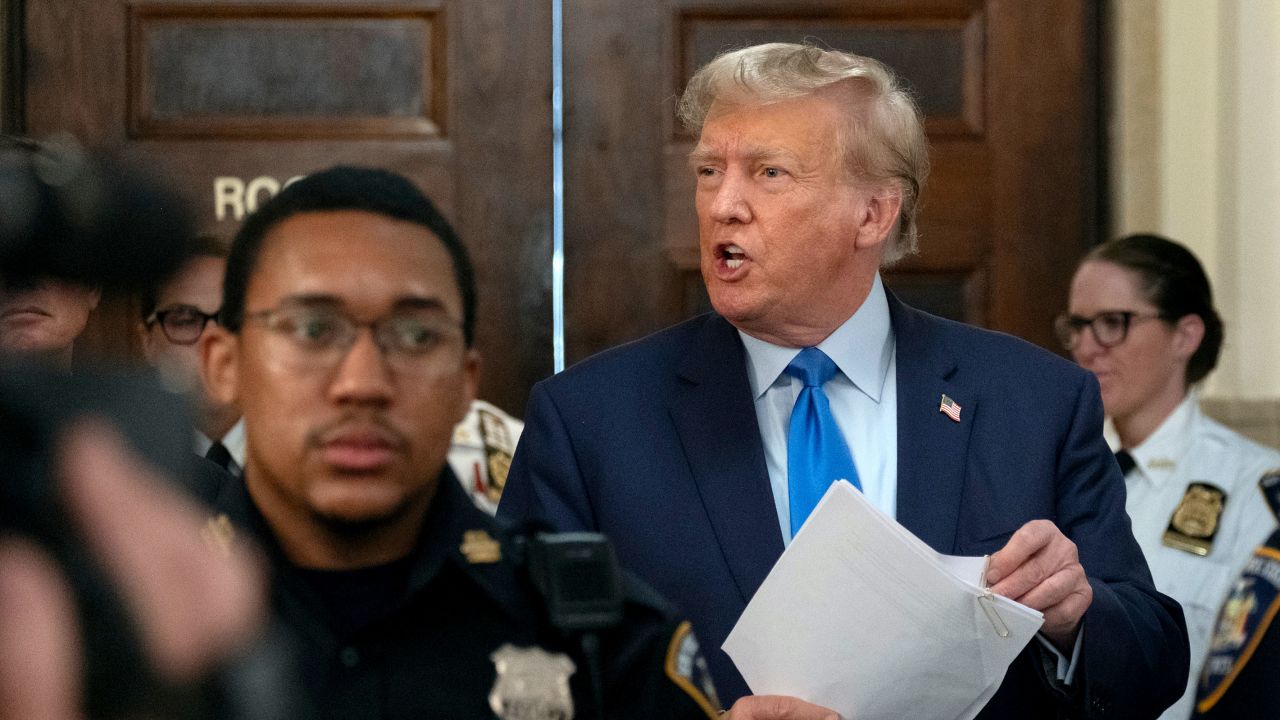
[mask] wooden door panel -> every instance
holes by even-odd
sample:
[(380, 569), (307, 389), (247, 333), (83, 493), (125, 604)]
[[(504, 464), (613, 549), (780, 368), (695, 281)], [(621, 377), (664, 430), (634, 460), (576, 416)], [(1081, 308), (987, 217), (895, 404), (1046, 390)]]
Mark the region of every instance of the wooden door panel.
[(991, 186), (992, 160), (987, 145), (979, 140), (948, 139), (931, 141), (932, 170), (920, 205), (920, 255), (910, 259), (901, 269), (905, 272), (932, 270), (941, 271), (976, 268), (986, 262), (989, 248), (992, 199), (984, 189)]
[(983, 121), (983, 47), (984, 14), (982, 0), (955, 0), (948, 2), (849, 3), (813, 2), (686, 4), (676, 10), (677, 66), (678, 93), (692, 73), (726, 49), (769, 42), (817, 42), (823, 46), (850, 51), (882, 60), (908, 81), (920, 103), (930, 136), (980, 135)]
[(1100, 135), (1099, 86), (1097, 79), (1097, 3), (1084, 0), (1025, 3), (1013, 0), (990, 3), (1001, 23), (989, 39), (988, 63), (1001, 71), (993, 74), (988, 101), (991, 106), (989, 140), (992, 156), (992, 183), (988, 191), (992, 204), (991, 284), (986, 301), (993, 324), (1061, 353), (1052, 329), (1052, 317), (1065, 307), (1071, 274), (1081, 255), (1101, 240), (1105, 223), (1099, 210), (1102, 193), (1097, 149)]
[(565, 238), (566, 356), (570, 364), (604, 348), (647, 334), (684, 315), (684, 279), (665, 257), (662, 230), (668, 203), (663, 191), (670, 178), (662, 152), (674, 106), (668, 84), (663, 80), (669, 58), (663, 36), (668, 25), (662, 3), (564, 0), (565, 148)]
[(445, 51), (447, 42), (442, 6), (364, 8), (357, 6), (202, 6), (158, 4), (129, 6), (128, 86), (130, 99), (128, 128), (131, 137), (225, 138), (235, 136), (312, 140), (323, 137), (428, 137), (444, 135), (446, 97)]
[[(26, 126), (37, 137), (65, 129), (93, 145), (108, 147), (167, 176), (191, 201), (203, 232), (230, 239), (245, 214), (291, 179), (336, 164), (376, 165), (401, 172), (419, 185), (454, 223), (474, 256), (480, 289), (477, 343), (485, 359), (481, 395), (519, 414), (531, 383), (550, 372), (550, 4), (525, 0), (308, 0), (186, 0), (29, 0), (25, 5), (27, 58)], [(91, 333), (100, 345), (125, 346), (133, 332), (120, 332), (132, 317), (108, 304)]]

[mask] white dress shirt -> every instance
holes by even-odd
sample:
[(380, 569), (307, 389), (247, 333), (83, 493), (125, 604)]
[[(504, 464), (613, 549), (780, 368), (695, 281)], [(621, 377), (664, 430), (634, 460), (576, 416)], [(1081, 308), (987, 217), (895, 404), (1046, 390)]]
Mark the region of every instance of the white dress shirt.
[[(1190, 640), (1191, 662), (1186, 694), (1160, 717), (1164, 720), (1185, 720), (1191, 716), (1200, 671), (1222, 602), (1255, 548), (1267, 539), (1277, 525), (1256, 483), (1264, 473), (1280, 468), (1280, 454), (1232, 431), (1202, 414), (1195, 392), (1191, 392), (1145, 441), (1129, 450), (1136, 464), (1126, 477), (1126, 509), (1132, 521), (1134, 534), (1148, 562), (1157, 588), (1183, 605)], [(1211, 551), (1204, 557), (1163, 544), (1163, 535), (1191, 482), (1205, 482), (1221, 488), (1227, 496)], [(1114, 450), (1120, 448), (1113, 427), (1108, 423), (1107, 437)]]
[[(233, 475), (242, 474), (245, 462), (246, 444), (244, 422), (242, 417), (227, 432), (220, 441), (227, 449), (236, 467), (235, 471), (229, 468)], [(204, 457), (214, 441), (196, 429), (195, 434), (195, 453)]]

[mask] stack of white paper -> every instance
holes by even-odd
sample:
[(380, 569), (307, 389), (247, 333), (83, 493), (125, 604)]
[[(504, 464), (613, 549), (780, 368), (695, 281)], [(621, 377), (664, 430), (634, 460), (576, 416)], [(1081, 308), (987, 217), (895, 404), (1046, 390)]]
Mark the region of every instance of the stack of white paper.
[(754, 693), (790, 695), (836, 710), (844, 717), (865, 720), (913, 718), (920, 720), (970, 720), (981, 710), (999, 686), (1009, 666), (1043, 623), (1042, 613), (984, 590), (985, 559), (947, 556), (938, 553), (872, 505), (850, 484), (841, 480), (832, 485), (757, 592), (723, 645)]

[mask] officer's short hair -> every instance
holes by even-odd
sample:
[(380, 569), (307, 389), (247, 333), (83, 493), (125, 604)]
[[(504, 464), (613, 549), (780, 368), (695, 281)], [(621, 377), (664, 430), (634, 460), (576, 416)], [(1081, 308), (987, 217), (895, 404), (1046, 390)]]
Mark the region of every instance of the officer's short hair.
[(429, 199), (404, 177), (386, 170), (345, 166), (338, 166), (306, 177), (289, 185), (248, 217), (232, 243), (224, 284), (224, 299), (221, 324), (231, 332), (238, 333), (242, 329), (248, 284), (256, 265), (265, 236), (276, 226), (291, 217), (302, 213), (347, 210), (364, 211), (421, 225), (441, 241), (449, 254), (463, 306), (463, 330), (467, 346), (473, 345), (477, 297), (473, 269), (468, 253), (454, 229)]

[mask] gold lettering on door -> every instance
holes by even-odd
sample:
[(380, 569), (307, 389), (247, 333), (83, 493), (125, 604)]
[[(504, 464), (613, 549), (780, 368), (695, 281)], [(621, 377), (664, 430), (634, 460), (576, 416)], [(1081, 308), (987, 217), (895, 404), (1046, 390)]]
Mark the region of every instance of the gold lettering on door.
[(215, 219), (219, 222), (227, 220), (242, 221), (246, 215), (255, 211), (264, 202), (279, 192), (282, 188), (302, 179), (302, 175), (290, 177), (282, 184), (274, 177), (265, 175), (253, 178), (247, 182), (239, 177), (229, 176), (218, 176), (213, 179), (214, 209)]

